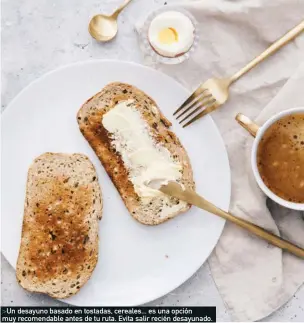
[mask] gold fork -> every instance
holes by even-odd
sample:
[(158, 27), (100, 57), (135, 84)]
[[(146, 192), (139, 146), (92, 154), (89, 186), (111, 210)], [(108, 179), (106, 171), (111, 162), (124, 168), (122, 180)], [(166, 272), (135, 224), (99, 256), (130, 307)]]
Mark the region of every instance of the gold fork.
[[(274, 53), (304, 31), (304, 20), (275, 42), (267, 49), (231, 77), (229, 78), (213, 78), (209, 79), (198, 87), (193, 93), (173, 114), (179, 121), (179, 123), (186, 127), (192, 123), (213, 111), (226, 102), (229, 96), (229, 86), (236, 81), (242, 76), (254, 67)], [(192, 115), (193, 117), (189, 120)]]

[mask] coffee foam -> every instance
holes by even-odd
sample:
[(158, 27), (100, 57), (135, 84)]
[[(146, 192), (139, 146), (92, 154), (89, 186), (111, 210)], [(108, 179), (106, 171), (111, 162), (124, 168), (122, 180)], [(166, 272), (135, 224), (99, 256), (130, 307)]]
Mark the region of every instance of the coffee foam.
[(259, 172), (266, 186), (277, 195), (286, 200), (298, 203), (304, 203), (304, 114), (297, 114), (284, 117), (273, 124), (266, 130), (259, 144), (257, 158)]
[(304, 115), (300, 114), (292, 116), (291, 116), (281, 119), (277, 122), (277, 129), (273, 129), (273, 131), (275, 131), (279, 134), (283, 132), (283, 131), (289, 133), (290, 143), (292, 147), (299, 150), (304, 149)]

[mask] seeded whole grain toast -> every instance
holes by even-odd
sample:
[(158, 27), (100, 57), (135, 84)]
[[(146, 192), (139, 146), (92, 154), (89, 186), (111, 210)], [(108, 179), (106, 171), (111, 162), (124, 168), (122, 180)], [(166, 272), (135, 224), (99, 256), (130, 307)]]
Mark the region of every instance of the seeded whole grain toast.
[(81, 154), (45, 153), (34, 160), (28, 172), (22, 234), (16, 273), (19, 284), (28, 291), (44, 293), (55, 298), (67, 298), (77, 293), (90, 277), (97, 263), (98, 257), (98, 222), (102, 215), (102, 205), (101, 194), (95, 169), (87, 157)]
[[(128, 172), (120, 155), (111, 144), (111, 135), (103, 126), (102, 121), (103, 115), (111, 109), (119, 102), (127, 100), (134, 100), (137, 109), (149, 128), (149, 132), (157, 143), (159, 143), (169, 150), (173, 159), (179, 161), (182, 166), (182, 176), (181, 183), (190, 188), (194, 188), (192, 169), (187, 153), (174, 133), (169, 130), (171, 124), (160, 111), (153, 99), (143, 92), (132, 85), (116, 82), (107, 85), (98, 93), (83, 104), (77, 115), (77, 119), (80, 130), (91, 146), (99, 158), (104, 167), (120, 194), (127, 208), (132, 216), (141, 223), (151, 225), (157, 225), (189, 209), (190, 205), (186, 205), (177, 212), (173, 212), (164, 217), (160, 217), (160, 211), (164, 203), (162, 197), (155, 197), (148, 205), (144, 204), (140, 197), (136, 193), (132, 183), (128, 177)], [(171, 205), (183, 203), (174, 198), (170, 198)]]

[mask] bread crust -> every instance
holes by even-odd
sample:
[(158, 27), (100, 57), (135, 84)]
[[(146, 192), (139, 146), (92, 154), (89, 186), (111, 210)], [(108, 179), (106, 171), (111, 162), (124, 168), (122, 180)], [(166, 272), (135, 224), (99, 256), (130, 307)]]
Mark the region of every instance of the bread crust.
[(90, 277), (97, 263), (98, 257), (98, 221), (102, 216), (102, 204), (101, 193), (95, 169), (87, 157), (81, 154), (63, 154), (45, 153), (34, 160), (28, 171), (21, 242), (17, 264), (16, 275), (19, 284), (28, 291), (43, 293), (55, 298), (67, 298), (77, 293)]
[[(98, 93), (84, 103), (77, 115), (77, 119), (80, 130), (95, 152), (120, 194), (127, 208), (132, 216), (141, 223), (149, 225), (157, 225), (189, 209), (190, 205), (185, 205), (185, 207), (177, 212), (173, 212), (165, 217), (161, 217), (159, 211), (161, 204), (158, 197), (152, 201), (152, 206), (148, 207), (142, 204), (140, 197), (136, 193), (132, 183), (128, 177), (128, 170), (125, 166), (120, 155), (111, 144), (111, 136), (103, 126), (102, 121), (103, 115), (113, 108), (119, 101), (133, 100), (137, 110), (140, 112), (142, 117), (149, 126), (149, 131), (156, 142), (164, 146), (171, 154), (182, 166), (182, 176), (181, 183), (190, 188), (194, 189), (194, 183), (191, 165), (187, 154), (176, 135), (169, 129), (171, 122), (162, 114), (154, 100), (142, 91), (131, 85), (118, 82), (107, 84), (99, 93)], [(179, 200), (172, 198), (172, 203), (178, 204)]]

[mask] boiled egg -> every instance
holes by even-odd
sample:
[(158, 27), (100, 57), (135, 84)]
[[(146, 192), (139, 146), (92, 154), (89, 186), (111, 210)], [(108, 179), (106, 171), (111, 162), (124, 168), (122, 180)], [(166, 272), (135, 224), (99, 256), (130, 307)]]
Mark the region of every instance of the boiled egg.
[(191, 20), (188, 16), (181, 12), (175, 11), (166, 11), (156, 16), (151, 22), (148, 32), (148, 39), (152, 48), (156, 51), (159, 55), (167, 57), (176, 57), (181, 55), (189, 51), (193, 44), (194, 40), (194, 35), (195, 29), (193, 24)]

